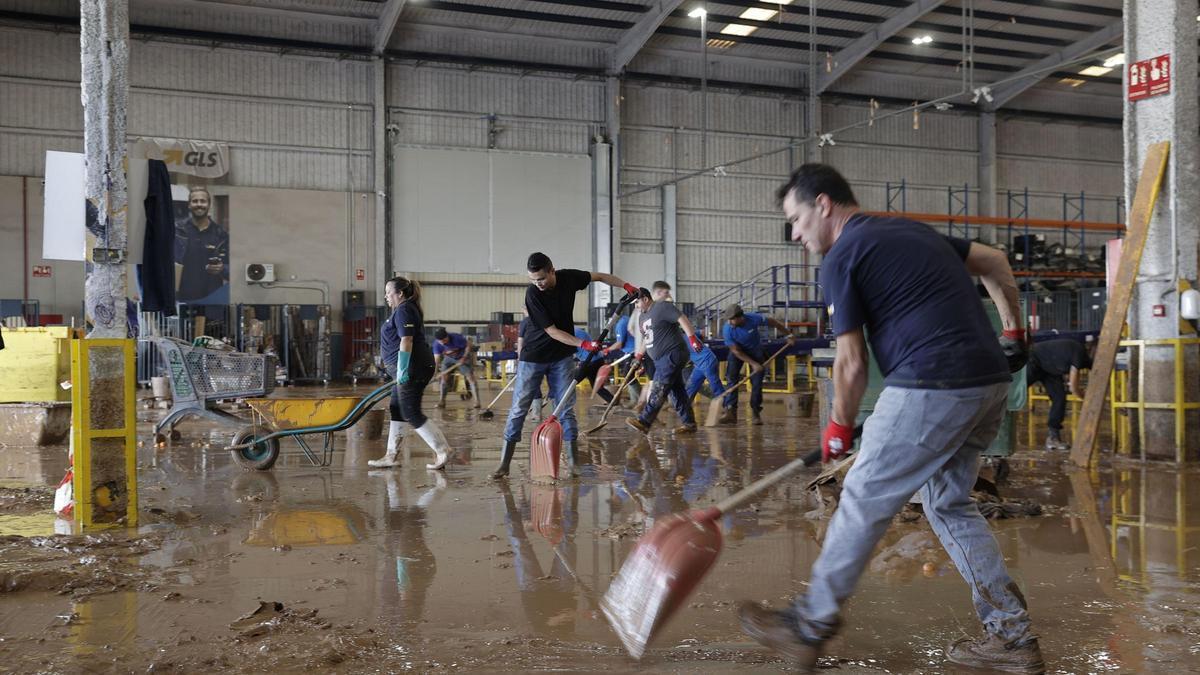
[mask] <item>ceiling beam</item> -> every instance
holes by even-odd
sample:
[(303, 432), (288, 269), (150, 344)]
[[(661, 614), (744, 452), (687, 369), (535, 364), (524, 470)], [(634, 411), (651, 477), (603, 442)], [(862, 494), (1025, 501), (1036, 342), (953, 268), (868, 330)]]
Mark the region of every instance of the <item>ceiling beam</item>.
[(1056, 67), (1076, 59), (1098, 49), (1115, 40), (1120, 39), (1123, 34), (1123, 21), (1119, 19), (1101, 29), (1049, 55), (1016, 73), (1010, 78), (1005, 78), (1004, 83), (989, 88), (993, 100), (985, 104), (986, 109), (992, 111), (1002, 108), (1022, 93), (1056, 71)]
[(886, 41), (945, 2), (945, 0), (917, 0), (875, 27), (867, 31), (853, 42), (837, 52), (833, 57), (834, 65), (831, 71), (819, 75), (813, 92), (818, 95), (823, 92)]
[(397, 25), (405, 4), (407, 0), (389, 0), (380, 15), (373, 42), (373, 54), (382, 56), (386, 50)]
[(628, 29), (613, 48), (608, 71), (615, 74), (620, 74), (636, 56), (667, 18), (682, 4), (683, 0), (659, 0), (656, 6), (651, 6), (651, 11), (638, 20), (632, 28)]

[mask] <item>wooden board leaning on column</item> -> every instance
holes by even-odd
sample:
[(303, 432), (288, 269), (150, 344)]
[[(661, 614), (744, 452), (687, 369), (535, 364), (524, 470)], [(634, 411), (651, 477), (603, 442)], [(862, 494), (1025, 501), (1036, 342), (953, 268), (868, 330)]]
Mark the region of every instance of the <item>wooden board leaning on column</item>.
[(1074, 432), (1071, 459), (1076, 465), (1089, 466), (1094, 453), (1107, 388), (1114, 365), (1122, 330), (1131, 303), (1133, 289), (1147, 238), (1151, 217), (1160, 191), (1171, 144), (1165, 141), (1150, 146), (1145, 158), (1127, 223), (1126, 235), (1117, 274), (1109, 296), (1100, 336), (1081, 409)]

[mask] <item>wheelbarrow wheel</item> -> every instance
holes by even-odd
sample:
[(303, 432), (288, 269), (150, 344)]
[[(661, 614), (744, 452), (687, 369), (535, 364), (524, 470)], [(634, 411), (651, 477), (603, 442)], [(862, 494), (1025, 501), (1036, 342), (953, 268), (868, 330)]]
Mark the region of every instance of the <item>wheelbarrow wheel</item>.
[(252, 446), (231, 450), (233, 458), (242, 468), (264, 471), (271, 469), (278, 458), (279, 452), (279, 443), (277, 438), (264, 441), (255, 441), (255, 434), (253, 428), (246, 428), (239, 432), (234, 438), (232, 445), (239, 445), (254, 442)]

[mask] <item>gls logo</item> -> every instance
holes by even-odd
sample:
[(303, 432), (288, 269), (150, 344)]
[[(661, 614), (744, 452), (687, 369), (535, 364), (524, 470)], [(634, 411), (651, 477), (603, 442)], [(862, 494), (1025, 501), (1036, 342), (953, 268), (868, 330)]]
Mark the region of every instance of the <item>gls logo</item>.
[(189, 166), (204, 168), (214, 167), (218, 165), (218, 160), (219, 156), (217, 152), (203, 153), (202, 152), (189, 152), (184, 155), (184, 163)]
[(168, 150), (163, 153), (165, 163), (170, 164), (182, 164), (193, 167), (204, 168), (209, 168), (219, 166), (219, 152), (206, 152), (190, 151), (185, 153), (181, 150)]

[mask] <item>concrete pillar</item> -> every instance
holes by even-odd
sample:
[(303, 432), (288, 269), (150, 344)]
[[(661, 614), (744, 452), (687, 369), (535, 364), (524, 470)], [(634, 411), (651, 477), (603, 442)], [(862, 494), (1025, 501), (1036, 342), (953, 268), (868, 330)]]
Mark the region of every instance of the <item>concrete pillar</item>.
[[(996, 116), (994, 112), (981, 112), (978, 121), (978, 216), (993, 217), (997, 215), (997, 175)], [(980, 228), (981, 239), (989, 243), (996, 243), (996, 228), (992, 225), (985, 225)]]
[[(1132, 337), (1143, 339), (1180, 338), (1178, 279), (1197, 280), (1197, 246), (1200, 227), (1200, 116), (1197, 111), (1198, 85), (1196, 25), (1197, 0), (1124, 0), (1126, 83), (1129, 64), (1166, 54), (1171, 56), (1171, 93), (1124, 104), (1126, 203), (1131, 204), (1146, 150), (1151, 143), (1166, 140), (1171, 142), (1168, 170), (1151, 221), (1129, 319)], [(1146, 350), (1146, 402), (1174, 402), (1175, 357), (1171, 347), (1151, 347)], [(1147, 457), (1172, 460), (1177, 457), (1173, 411), (1146, 410), (1146, 445), (1143, 449)], [(1195, 357), (1186, 359), (1186, 382), (1195, 383), (1200, 377)], [(1195, 414), (1190, 416), (1188, 437), (1198, 439)], [(1192, 440), (1191, 457), (1196, 458), (1197, 440)], [(1157, 305), (1166, 311), (1164, 316), (1155, 316)], [(1195, 400), (1195, 384), (1191, 384), (1190, 396)]]
[(621, 127), (622, 87), (620, 78), (609, 76), (606, 81), (606, 95), (605, 118), (608, 140), (610, 147), (610, 180), (611, 208), (610, 212), (611, 232), (611, 261), (612, 269), (618, 269), (622, 243), (620, 194), (622, 190), (620, 180), (620, 169), (622, 158)]
[[(591, 145), (592, 159), (593, 228), (592, 237), (592, 270), (607, 273), (613, 273), (613, 239), (612, 216), (613, 193), (610, 181), (612, 173), (610, 169), (612, 158), (612, 148), (609, 143), (595, 142)], [(591, 307), (606, 307), (612, 298), (612, 288), (605, 284), (591, 284)]]
[(81, 0), (81, 101), (84, 109), (85, 197), (97, 219), (88, 225), (95, 240), (86, 253), (85, 312), (91, 327), (88, 338), (127, 338), (126, 308), (127, 286), (125, 255), (127, 248), (127, 195), (125, 174), (128, 44), (128, 0)]
[(389, 229), (389, 195), (391, 190), (387, 182), (388, 176), (387, 168), (388, 146), (386, 95), (386, 60), (382, 57), (375, 57), (373, 67), (373, 181), (375, 197), (375, 257), (374, 261), (376, 282), (374, 286), (378, 295), (392, 272), (392, 238)]
[(662, 220), (664, 273), (665, 280), (674, 290), (674, 294), (677, 298), (679, 294), (677, 287), (677, 215), (676, 184), (668, 184), (661, 187)]

